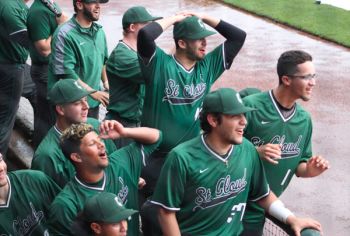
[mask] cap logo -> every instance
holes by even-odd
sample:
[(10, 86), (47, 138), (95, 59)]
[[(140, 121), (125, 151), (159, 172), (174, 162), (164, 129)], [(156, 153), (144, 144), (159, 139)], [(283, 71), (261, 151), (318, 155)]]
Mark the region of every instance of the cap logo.
[(198, 19), (198, 23), (201, 28), (205, 29), (205, 26), (202, 20), (200, 19)]
[(243, 102), (239, 94), (240, 93), (236, 93), (236, 97), (238, 101), (242, 104), (243, 104)]
[(118, 197), (115, 197), (114, 199), (118, 206), (119, 205), (121, 208), (123, 206), (121, 202), (120, 202)]
[(76, 81), (75, 80), (74, 84), (76, 87), (82, 90), (83, 89), (81, 85)]

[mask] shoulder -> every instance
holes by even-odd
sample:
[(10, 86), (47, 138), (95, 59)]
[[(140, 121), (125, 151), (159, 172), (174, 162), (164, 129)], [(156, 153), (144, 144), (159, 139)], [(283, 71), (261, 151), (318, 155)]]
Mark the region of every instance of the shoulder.
[(250, 95), (247, 96), (243, 98), (244, 104), (248, 106), (252, 106), (257, 104), (264, 103), (268, 100), (269, 96), (269, 92), (267, 91), (263, 92), (261, 92)]
[(65, 38), (69, 37), (70, 33), (76, 31), (76, 22), (75, 24), (71, 18), (70, 20), (66, 22), (59, 26), (55, 32), (54, 37), (61, 38)]
[(46, 174), (41, 171), (35, 170), (16, 170), (18, 171), (14, 171), (10, 172), (8, 176), (12, 178), (12, 179), (15, 178), (20, 181), (21, 181), (22, 184), (35, 183), (44, 183), (42, 182), (46, 180), (50, 180), (50, 179)]

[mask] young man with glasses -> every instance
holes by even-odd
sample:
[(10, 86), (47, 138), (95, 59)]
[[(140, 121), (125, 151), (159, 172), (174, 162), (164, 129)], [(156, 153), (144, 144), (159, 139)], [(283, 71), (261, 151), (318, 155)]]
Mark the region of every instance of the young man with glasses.
[[(258, 109), (258, 111), (253, 113), (247, 113), (246, 116), (248, 122), (244, 136), (254, 144), (263, 162), (270, 188), (279, 197), (287, 187), (294, 174), (299, 177), (314, 177), (319, 175), (329, 168), (329, 162), (320, 156), (316, 156), (312, 154), (311, 140), (312, 136), (312, 122), (309, 113), (304, 110), (296, 101), (300, 99), (307, 101), (311, 99), (312, 91), (316, 83), (316, 77), (315, 70), (312, 60), (312, 56), (303, 51), (295, 50), (284, 52), (278, 60), (277, 67), (277, 71), (279, 78), (279, 84), (276, 88), (269, 91), (255, 94), (244, 98), (245, 105)], [(244, 233), (241, 235), (261, 235), (263, 229), (265, 218), (265, 210), (254, 203), (249, 202), (244, 219)], [(313, 230), (304, 230), (302, 235), (320, 235)]]

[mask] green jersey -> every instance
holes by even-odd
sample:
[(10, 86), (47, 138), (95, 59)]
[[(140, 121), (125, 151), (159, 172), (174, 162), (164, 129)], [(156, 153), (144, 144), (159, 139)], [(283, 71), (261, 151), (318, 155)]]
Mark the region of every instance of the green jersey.
[[(36, 150), (34, 156), (32, 160), (31, 169), (34, 169), (42, 171), (52, 178), (59, 186), (63, 188), (67, 182), (73, 178), (75, 174), (75, 170), (70, 160), (68, 160), (62, 152), (60, 145), (60, 139), (62, 132), (54, 125), (49, 131)], [(110, 154), (116, 150), (113, 140), (108, 139), (103, 141), (106, 146), (106, 150), (107, 154)], [(98, 120), (92, 118), (88, 118), (87, 123), (92, 125), (97, 133), (98, 132), (99, 122)]]
[[(294, 113), (288, 118), (284, 118), (272, 94), (272, 91), (268, 91), (243, 98), (245, 105), (259, 109), (258, 111), (245, 114), (248, 122), (244, 136), (256, 146), (263, 145), (269, 143), (276, 144), (280, 144), (282, 155), (277, 165), (271, 164), (264, 160), (263, 163), (271, 190), (279, 197), (287, 187), (296, 171), (299, 164), (308, 160), (312, 155), (311, 139), (312, 135), (312, 122), (310, 116), (300, 105), (296, 104)], [(255, 204), (248, 205), (247, 211), (244, 222), (264, 222), (264, 210)]]
[(242, 144), (233, 146), (224, 158), (217, 154), (205, 143), (203, 135), (179, 145), (170, 152), (164, 165), (162, 170), (151, 202), (171, 211), (176, 211), (176, 216), (181, 232), (193, 235), (210, 235), (214, 236), (221, 235), (239, 235), (242, 229), (242, 220), (246, 207), (247, 200), (256, 201), (268, 195), (269, 190), (262, 164), (256, 150), (251, 143), (244, 139)]
[(49, 235), (47, 226), (48, 212), (49, 206), (55, 197), (61, 190), (52, 180), (43, 173), (39, 171), (27, 170), (19, 170), (17, 171), (9, 172), (7, 176), (9, 187), (9, 193), (5, 204), (0, 205), (0, 235)]
[(15, 63), (20, 64), (25, 64), (28, 56), (28, 51), (22, 46), (20, 44), (10, 40), (10, 36), (14, 34), (18, 33), (22, 31), (27, 31), (26, 21), (28, 12), (28, 8), (23, 0), (8, 0), (4, 1), (0, 1), (0, 57), (0, 64), (11, 64)]
[[(104, 178), (97, 183), (93, 184), (82, 183), (76, 176), (70, 181), (56, 198), (50, 208), (49, 223), (50, 233), (57, 235), (71, 235), (70, 228), (78, 212), (82, 210), (86, 199), (102, 191), (111, 192), (117, 195), (122, 203), (128, 208), (134, 209), (138, 209), (138, 182), (141, 172), (141, 168), (145, 158), (156, 149), (161, 141), (161, 136), (157, 143), (145, 146), (137, 143), (133, 143), (123, 148), (118, 150), (111, 154), (109, 166), (105, 170)], [(139, 229), (139, 216), (136, 214), (131, 217), (131, 219), (128, 225), (128, 235), (138, 235)]]
[[(49, 60), (48, 57), (41, 56), (36, 49), (34, 45), (34, 42), (45, 39), (49, 38), (54, 32), (58, 25), (56, 21), (55, 13), (51, 12), (48, 7), (44, 5), (41, 0), (35, 0), (31, 6), (28, 13), (27, 22), (28, 31), (29, 37), (33, 44), (31, 45), (30, 50), (30, 54), (33, 64), (48, 64)], [(54, 2), (55, 6), (59, 9), (58, 5)]]
[(174, 147), (179, 144), (195, 137), (199, 134), (200, 130), (198, 117), (204, 96), (209, 92), (211, 86), (225, 70), (224, 53), (223, 46), (220, 45), (205, 56), (203, 60), (198, 61), (192, 69), (186, 70), (176, 59), (173, 55), (168, 55), (161, 49), (157, 47), (155, 53), (146, 66), (140, 58), (140, 65), (145, 79), (146, 91), (145, 100), (141, 122), (143, 126), (152, 127), (159, 129), (163, 131), (164, 139), (160, 149), (165, 152), (169, 151)]
[[(53, 36), (51, 45), (52, 49), (49, 65), (48, 90), (52, 88), (52, 87), (59, 79), (68, 77), (77, 79), (79, 78), (95, 90), (100, 90), (100, 86), (102, 70), (108, 56), (107, 46), (105, 34), (101, 26), (93, 22), (90, 28), (84, 28), (79, 25), (74, 15), (69, 21), (58, 27)], [(88, 96), (88, 101), (90, 108), (96, 108), (100, 103)]]
[(133, 122), (140, 122), (140, 120), (143, 104), (144, 92), (144, 82), (138, 60), (137, 52), (122, 41), (121, 40), (111, 54), (106, 64), (106, 68), (107, 72), (110, 90), (109, 89), (110, 97), (110, 101), (107, 109), (109, 113), (107, 116), (112, 119), (114, 114), (125, 120)]

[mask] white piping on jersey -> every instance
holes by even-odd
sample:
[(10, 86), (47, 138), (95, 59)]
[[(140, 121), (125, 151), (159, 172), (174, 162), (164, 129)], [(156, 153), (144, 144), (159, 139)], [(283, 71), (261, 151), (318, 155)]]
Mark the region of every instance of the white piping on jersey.
[(226, 66), (225, 50), (224, 49), (225, 45), (223, 42), (222, 46), (222, 50), (223, 62), (223, 67), (226, 71), (228, 68)]
[(106, 182), (106, 180), (105, 171), (103, 174), (103, 183), (101, 187), (93, 187), (86, 185), (80, 181), (77, 177), (78, 176), (75, 176), (75, 180), (82, 186), (89, 189), (98, 190), (104, 190)]
[(122, 44), (130, 50), (135, 51), (133, 52), (137, 52), (122, 40), (120, 40), (119, 43)]
[(145, 161), (146, 157), (144, 151), (144, 147), (145, 146), (141, 145), (141, 152), (143, 165), (146, 166), (146, 159)]
[(22, 29), (17, 31), (16, 31), (9, 34), (10, 36), (21, 32), (27, 31), (27, 29)]
[(228, 153), (226, 159), (222, 158), (221, 156), (216, 153), (208, 146), (207, 145), (204, 139), (204, 135), (201, 135), (201, 139), (203, 144), (210, 153), (215, 157), (225, 163), (227, 163), (228, 160), (233, 150), (234, 150), (233, 146), (232, 144), (231, 148)]
[(181, 209), (179, 208), (174, 208), (168, 207), (164, 205), (161, 203), (154, 201), (150, 201), (151, 203), (162, 207), (168, 210), (174, 211), (178, 211)]
[(293, 112), (288, 118), (284, 118), (284, 117), (279, 108), (274, 98), (273, 99), (272, 90), (270, 90), (269, 93), (271, 99), (273, 103), (275, 108), (284, 122), (286, 122), (290, 120), (294, 115), (296, 112), (296, 107)]
[(269, 195), (270, 193), (270, 189), (268, 184), (268, 189), (267, 193), (263, 194), (263, 195), (257, 198), (251, 200), (249, 200), (254, 202), (258, 201), (263, 198)]
[(286, 180), (287, 180), (287, 178), (289, 175), (291, 171), (291, 169), (288, 169), (288, 170), (284, 178), (281, 183), (281, 187), (282, 186), (284, 185)]
[(0, 208), (5, 208), (9, 207), (9, 205), (12, 193), (12, 188), (10, 180), (8, 176), (6, 176), (9, 186), (9, 192), (7, 200), (5, 204), (1, 205), (0, 204)]
[(54, 126), (54, 130), (61, 136), (62, 136), (62, 132), (58, 129), (58, 126), (57, 128), (55, 124)]
[(180, 66), (185, 72), (189, 74), (193, 72), (191, 71), (193, 71), (195, 66), (194, 66), (189, 70), (188, 70), (176, 59), (174, 53), (172, 56), (177, 65)]

